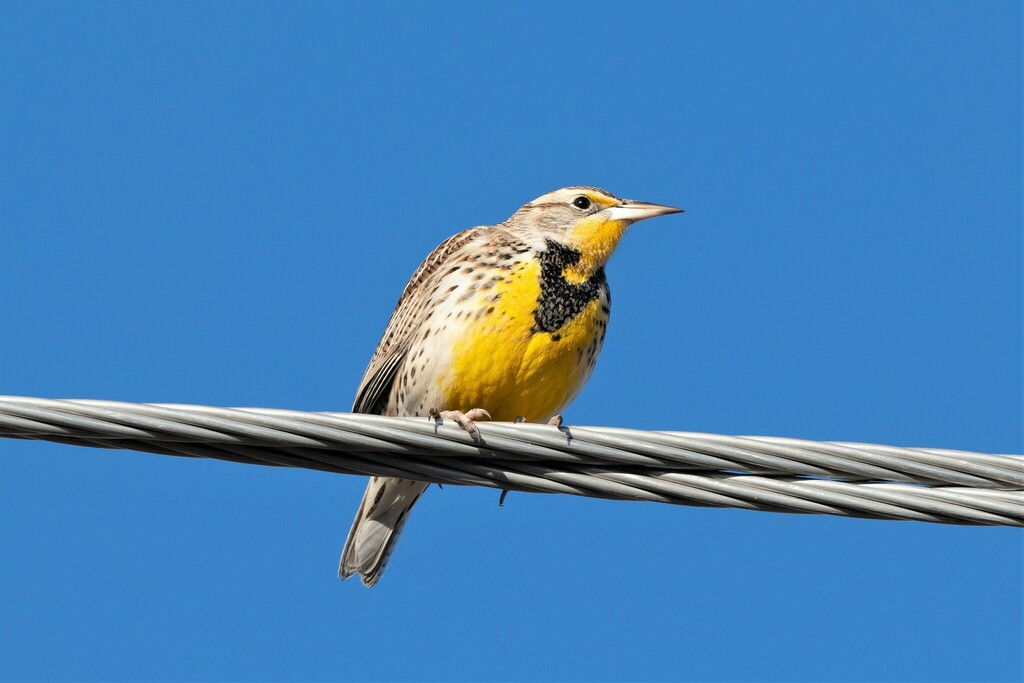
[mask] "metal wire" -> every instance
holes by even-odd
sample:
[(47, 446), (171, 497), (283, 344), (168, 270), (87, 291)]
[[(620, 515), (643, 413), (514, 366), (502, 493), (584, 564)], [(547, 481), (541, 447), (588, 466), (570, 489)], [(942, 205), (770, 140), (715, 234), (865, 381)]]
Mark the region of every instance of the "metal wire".
[(277, 466), (299, 467), (348, 474), (394, 476), (441, 484), (475, 485), (529, 492), (560, 493), (623, 500), (641, 500), (676, 504), (959, 524), (1024, 526), (1024, 457), (935, 449), (677, 432), (657, 432), (598, 427), (556, 427), (530, 424), (479, 423), (479, 439), (454, 425), (421, 418), (399, 418), (343, 413), (316, 413), (258, 408), (237, 408), (0, 396), (0, 436)]

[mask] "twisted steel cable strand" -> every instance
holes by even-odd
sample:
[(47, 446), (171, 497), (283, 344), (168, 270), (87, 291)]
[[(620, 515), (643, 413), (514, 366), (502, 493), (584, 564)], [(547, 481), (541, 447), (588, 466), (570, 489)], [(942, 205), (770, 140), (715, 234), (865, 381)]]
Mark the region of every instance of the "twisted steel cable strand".
[(267, 465), (297, 467), (348, 474), (393, 476), (441, 484), (477, 485), (516, 491), (558, 493), (623, 500), (642, 500), (676, 504), (959, 524), (1024, 526), (1024, 457), (927, 448), (903, 448), (867, 444), (597, 427), (561, 427), (527, 424), (481, 423), (479, 441), (451, 423), (441, 424), (422, 418), (399, 418), (343, 413), (318, 413), (262, 408), (237, 408), (0, 396), (0, 436)]

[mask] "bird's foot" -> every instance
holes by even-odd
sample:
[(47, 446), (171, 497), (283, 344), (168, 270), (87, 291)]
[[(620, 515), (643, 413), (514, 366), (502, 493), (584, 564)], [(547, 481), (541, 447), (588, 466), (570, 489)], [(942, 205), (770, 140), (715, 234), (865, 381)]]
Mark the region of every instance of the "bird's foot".
[[(547, 421), (547, 424), (553, 426), (557, 427), (561, 427), (564, 421), (563, 416), (559, 414), (554, 416)], [(521, 415), (517, 415), (513, 421), (514, 424), (524, 423), (527, 422), (526, 418)]]
[(479, 408), (475, 408), (465, 412), (454, 410), (437, 411), (435, 408), (431, 408), (428, 414), (429, 419), (440, 420), (448, 419), (457, 423), (466, 431), (471, 434), (479, 434), (479, 430), (476, 426), (474, 421), (484, 418), (491, 419), (490, 413), (486, 410)]

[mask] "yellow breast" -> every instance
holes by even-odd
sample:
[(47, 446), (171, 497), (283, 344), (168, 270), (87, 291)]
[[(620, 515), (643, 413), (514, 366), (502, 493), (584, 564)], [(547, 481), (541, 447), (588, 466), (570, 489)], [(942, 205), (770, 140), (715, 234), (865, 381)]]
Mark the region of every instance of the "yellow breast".
[(534, 311), (541, 291), (539, 261), (532, 260), (511, 271), (505, 271), (496, 288), (497, 300), (490, 303), (482, 297), (473, 303), (474, 320), (463, 337), (453, 346), (451, 371), (438, 378), (442, 394), (449, 409), (467, 410), (478, 407), (487, 409), (495, 420), (510, 421), (521, 414), (529, 421), (543, 421), (564, 409), (588, 380), (600, 348), (607, 319), (607, 305), (599, 299), (589, 302), (580, 313), (553, 332), (535, 331)]

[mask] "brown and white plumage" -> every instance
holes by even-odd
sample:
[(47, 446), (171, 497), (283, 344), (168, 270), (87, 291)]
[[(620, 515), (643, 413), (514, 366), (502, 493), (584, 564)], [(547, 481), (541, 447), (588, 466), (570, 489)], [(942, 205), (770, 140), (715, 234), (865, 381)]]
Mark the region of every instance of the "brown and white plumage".
[[(622, 200), (594, 187), (571, 187), (549, 193), (524, 206), (502, 224), (470, 228), (447, 239), (424, 260), (406, 286), (357, 391), (352, 411), (393, 416), (426, 416), (433, 411), (468, 411), (473, 408), (487, 408), (496, 420), (511, 421), (520, 415), (531, 421), (544, 421), (565, 409), (589, 378), (604, 338), (611, 303), (603, 267), (628, 225), (638, 220), (679, 211), (670, 207)], [(428, 484), (395, 478), (373, 477), (367, 488), (342, 553), (339, 575), (343, 578), (359, 573), (365, 585), (372, 586), (379, 578), (410, 511)]]
[[(416, 363), (422, 358), (424, 347), (420, 329), (429, 318), (423, 311), (431, 304), (433, 295), (444, 282), (445, 273), (441, 268), (447, 263), (466, 260), (466, 247), (488, 239), (487, 229), (478, 227), (461, 232), (445, 240), (427, 257), (411, 277), (402, 294), (361, 382), (353, 407), (352, 412), (393, 416), (422, 414), (423, 399), (410, 402), (397, 379), (405, 373), (415, 372)], [(421, 482), (385, 477), (371, 477), (346, 542), (339, 567), (339, 576), (345, 578), (359, 572), (367, 587), (375, 584), (384, 568), (405, 522), (406, 516), (428, 485)]]

